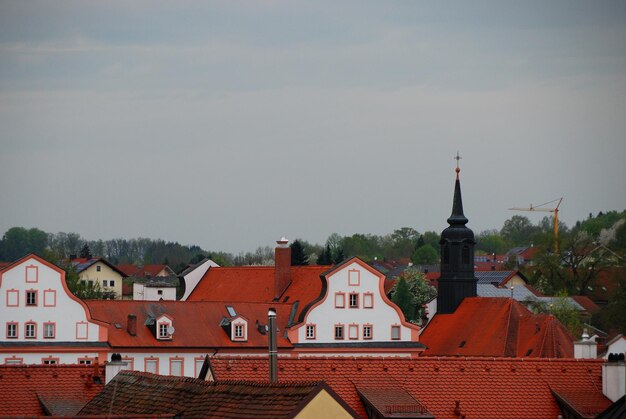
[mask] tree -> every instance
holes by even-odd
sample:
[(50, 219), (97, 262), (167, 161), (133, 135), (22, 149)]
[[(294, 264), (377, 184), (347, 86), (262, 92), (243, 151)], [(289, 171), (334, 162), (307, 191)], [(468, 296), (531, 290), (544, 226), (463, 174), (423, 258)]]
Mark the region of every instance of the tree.
[(524, 216), (515, 215), (510, 219), (506, 220), (500, 232), (501, 236), (513, 246), (525, 246), (531, 243), (535, 234), (539, 232), (539, 228), (533, 225), (528, 218)]
[[(65, 280), (69, 290), (77, 297), (81, 299), (101, 299), (105, 296), (98, 282), (85, 281), (81, 280), (75, 268), (70, 262), (64, 268), (66, 273)], [(115, 297), (115, 295), (107, 295), (110, 297)]]
[(18, 259), (30, 253), (33, 253), (43, 257), (46, 252), (48, 235), (43, 231), (36, 228), (26, 229), (22, 227), (13, 227), (6, 231), (0, 243), (0, 260), (13, 261)]
[(566, 293), (560, 293), (548, 304), (539, 300), (535, 297), (529, 297), (523, 302), (532, 312), (536, 313), (550, 314), (554, 316), (568, 329), (573, 336), (580, 336), (582, 329), (582, 325), (578, 311), (572, 303)]
[(415, 311), (414, 306), (414, 299), (410, 293), (408, 284), (404, 278), (400, 278), (394, 287), (392, 295), (392, 300), (401, 310), (404, 314), (406, 320), (408, 321), (412, 320)]
[(316, 261), (317, 265), (331, 265), (333, 262), (332, 257), (332, 253), (329, 244), (326, 244), (325, 248), (322, 250)]
[(85, 243), (80, 252), (79, 257), (82, 258), (91, 259), (92, 257), (91, 251), (87, 243)]
[(291, 266), (296, 266), (307, 265), (309, 264), (308, 260), (308, 256), (306, 254), (304, 247), (300, 241), (297, 239), (290, 245), (291, 249)]
[(483, 251), (488, 254), (502, 254), (506, 252), (507, 248), (505, 241), (497, 230), (485, 230), (478, 235), (476, 249), (478, 251)]
[[(425, 312), (422, 306), (433, 299), (437, 294), (436, 289), (429, 284), (422, 273), (413, 268), (409, 268), (399, 275), (397, 284), (392, 290), (392, 301), (395, 302), (394, 297), (404, 305), (397, 304), (403, 312), (407, 320), (419, 324), (421, 324)], [(403, 295), (404, 291), (399, 288), (402, 281), (406, 284), (410, 298), (409, 304), (404, 301), (405, 297)], [(402, 293), (397, 298), (396, 295), (398, 292)]]
[(429, 244), (425, 244), (416, 250), (413, 254), (411, 258), (412, 262), (416, 265), (430, 265), (438, 263), (439, 256), (436, 250)]

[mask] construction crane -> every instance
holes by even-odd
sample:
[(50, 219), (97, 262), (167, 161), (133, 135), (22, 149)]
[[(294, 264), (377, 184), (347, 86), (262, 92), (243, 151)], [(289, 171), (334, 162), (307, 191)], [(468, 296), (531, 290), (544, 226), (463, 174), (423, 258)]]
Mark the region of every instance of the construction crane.
[[(554, 245), (555, 253), (559, 253), (558, 239), (559, 223), (558, 217), (559, 207), (563, 199), (562, 197), (539, 205), (533, 206), (532, 204), (527, 208), (523, 208), (517, 207), (509, 208), (509, 210), (522, 211), (530, 211), (549, 212), (553, 213), (554, 228), (554, 232), (555, 240)], [(556, 206), (553, 208), (541, 208), (550, 204), (554, 203), (557, 202)]]

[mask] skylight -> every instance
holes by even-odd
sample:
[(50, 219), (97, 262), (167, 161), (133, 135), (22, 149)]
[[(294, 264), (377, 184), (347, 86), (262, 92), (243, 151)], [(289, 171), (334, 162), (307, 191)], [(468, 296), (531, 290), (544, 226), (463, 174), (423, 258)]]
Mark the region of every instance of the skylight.
[(233, 317), (237, 315), (237, 314), (233, 306), (229, 306), (229, 304), (226, 308), (230, 316)]

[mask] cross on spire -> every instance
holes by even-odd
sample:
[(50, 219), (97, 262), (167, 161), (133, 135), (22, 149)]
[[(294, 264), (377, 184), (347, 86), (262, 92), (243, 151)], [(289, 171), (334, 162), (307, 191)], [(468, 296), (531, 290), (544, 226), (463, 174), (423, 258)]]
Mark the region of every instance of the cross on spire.
[(459, 163), (459, 161), (463, 158), (461, 157), (460, 157), (459, 153), (457, 150), (457, 154), (454, 158), (457, 162), (456, 171), (457, 175), (457, 179), (458, 179), (460, 170)]

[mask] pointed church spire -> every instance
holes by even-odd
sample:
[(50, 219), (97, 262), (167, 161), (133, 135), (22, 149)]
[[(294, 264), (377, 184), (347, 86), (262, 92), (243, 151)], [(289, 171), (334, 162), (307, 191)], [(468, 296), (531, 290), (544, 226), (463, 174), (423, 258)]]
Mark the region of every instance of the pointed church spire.
[(447, 222), (452, 226), (463, 226), (467, 224), (468, 220), (464, 215), (463, 211), (463, 207), (461, 194), (460, 179), (459, 174), (460, 172), (459, 161), (461, 158), (458, 152), (454, 160), (457, 160), (456, 175), (455, 188), (454, 193), (452, 213)]

